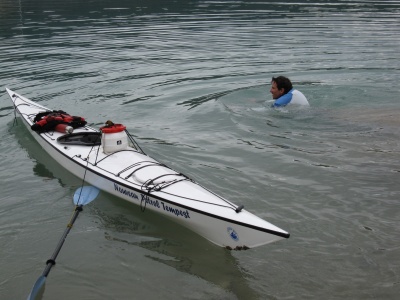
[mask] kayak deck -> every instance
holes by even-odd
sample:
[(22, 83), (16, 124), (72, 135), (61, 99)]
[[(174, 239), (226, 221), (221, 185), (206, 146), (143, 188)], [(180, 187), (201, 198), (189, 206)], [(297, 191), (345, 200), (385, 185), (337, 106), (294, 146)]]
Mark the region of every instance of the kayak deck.
[(68, 134), (61, 136), (57, 138), (57, 142), (61, 144), (70, 145), (91, 146), (101, 145), (101, 133), (99, 132), (76, 132), (74, 133)]
[[(106, 151), (102, 133), (92, 127), (87, 126), (78, 128), (71, 134), (66, 135), (56, 131), (40, 133), (32, 131), (33, 136), (46, 152), (67, 170), (91, 184), (111, 194), (140, 206), (143, 212), (146, 207), (160, 213), (197, 233), (213, 243), (226, 248), (239, 250), (251, 248), (270, 243), (289, 237), (289, 233), (245, 210), (242, 205), (237, 205), (210, 191), (187, 176), (170, 168), (145, 154), (128, 132), (127, 135), (130, 140), (125, 149), (111, 152)], [(15, 108), (24, 120), (24, 124), (29, 128), (33, 123), (36, 115), (41, 112), (52, 111), (6, 88), (12, 100)]]

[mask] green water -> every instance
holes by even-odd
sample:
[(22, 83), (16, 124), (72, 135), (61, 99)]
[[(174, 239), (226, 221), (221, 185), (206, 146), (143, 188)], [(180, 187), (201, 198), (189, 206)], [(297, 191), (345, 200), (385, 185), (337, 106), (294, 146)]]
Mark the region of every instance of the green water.
[[(0, 4), (0, 83), (46, 106), (83, 116), (96, 128), (109, 119), (126, 125), (146, 153), (189, 176), (208, 188), (291, 233), (290, 239), (242, 252), (230, 252), (219, 248), (172, 222), (104, 193), (86, 207), (76, 222), (47, 280), (43, 299), (383, 299), (397, 299), (400, 292), (400, 210), (399, 203), (400, 111), (399, 96), (400, 64), (400, 1), (141, 1), (78, 1), (2, 0)], [(33, 284), (43, 271), (73, 212), (72, 196), (81, 181), (65, 171), (42, 151), (20, 121), (15, 125), (12, 103), (4, 91), (0, 96), (0, 161), (0, 299), (26, 299)], [(285, 75), (308, 97), (310, 109), (276, 111), (269, 107), (269, 84), (271, 76)]]

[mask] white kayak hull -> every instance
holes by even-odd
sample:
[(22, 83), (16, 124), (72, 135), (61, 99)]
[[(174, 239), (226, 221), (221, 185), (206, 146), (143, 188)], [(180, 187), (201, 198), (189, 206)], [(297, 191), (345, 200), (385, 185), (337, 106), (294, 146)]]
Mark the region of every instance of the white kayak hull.
[[(90, 184), (118, 197), (140, 206), (143, 211), (149, 209), (165, 216), (186, 227), (215, 244), (230, 249), (238, 250), (247, 249), (271, 243), (289, 237), (289, 233), (258, 217), (223, 198), (209, 191), (192, 180), (160, 163), (143, 153), (133, 146), (113, 153), (104, 153), (102, 145), (85, 145), (63, 144), (56, 140), (65, 135), (58, 132), (37, 133), (31, 130), (33, 120), (37, 113), (51, 110), (7, 89), (15, 108), (34, 137), (44, 150), (63, 167), (76, 176), (83, 179)], [(99, 131), (86, 126), (75, 130), (74, 134), (86, 134)]]

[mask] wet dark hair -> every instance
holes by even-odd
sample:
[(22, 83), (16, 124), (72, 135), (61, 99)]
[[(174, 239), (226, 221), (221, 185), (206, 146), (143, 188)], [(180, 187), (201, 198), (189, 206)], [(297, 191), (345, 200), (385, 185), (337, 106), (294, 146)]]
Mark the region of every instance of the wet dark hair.
[(293, 87), (291, 82), (287, 77), (281, 76), (277, 76), (279, 77), (272, 77), (272, 78), (271, 82), (275, 82), (279, 90), (283, 88), (284, 90), (284, 94), (287, 94)]

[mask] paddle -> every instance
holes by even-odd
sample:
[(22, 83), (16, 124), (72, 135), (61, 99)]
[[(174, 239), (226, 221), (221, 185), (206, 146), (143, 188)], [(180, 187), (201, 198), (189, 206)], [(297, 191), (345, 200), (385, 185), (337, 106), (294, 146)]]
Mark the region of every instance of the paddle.
[(76, 205), (74, 213), (71, 219), (52, 256), (46, 263), (46, 267), (41, 276), (37, 280), (34, 285), (27, 299), (32, 300), (36, 299), (37, 296), (44, 286), (46, 278), (50, 272), (53, 265), (55, 265), (55, 261), (62, 247), (67, 236), (79, 214), (82, 210), (82, 206), (86, 205), (95, 199), (99, 193), (99, 189), (91, 186), (84, 186), (76, 190), (73, 199), (75, 205)]

